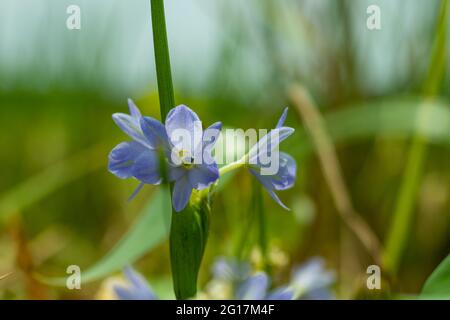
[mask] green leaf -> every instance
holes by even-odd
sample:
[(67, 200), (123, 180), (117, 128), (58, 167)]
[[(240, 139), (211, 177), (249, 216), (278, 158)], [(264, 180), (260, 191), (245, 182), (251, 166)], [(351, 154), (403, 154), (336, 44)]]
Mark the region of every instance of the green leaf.
[(450, 299), (450, 254), (435, 270), (430, 276), (427, 280), (423, 288), (419, 298), (424, 299)]
[(197, 194), (203, 193), (195, 190), (190, 203), (183, 211), (173, 214), (170, 236), (170, 247), (172, 274), (174, 285), (174, 289), (177, 299), (187, 299), (195, 296), (197, 291), (197, 278), (207, 241), (209, 225), (209, 219), (210, 209), (208, 196), (196, 198)]
[[(400, 267), (402, 257), (406, 247), (414, 217), (417, 195), (425, 167), (428, 150), (428, 142), (420, 132), (417, 132), (412, 141), (405, 164), (405, 170), (393, 212), (389, 229), (387, 235), (384, 253), (382, 258), (385, 268), (390, 274), (395, 274)], [(440, 87), (444, 79), (444, 73), (447, 54), (448, 5), (448, 1), (445, 0), (441, 2), (441, 7), (438, 14), (438, 22), (435, 34), (434, 45), (428, 76), (424, 84), (424, 100), (432, 100), (439, 92)], [(427, 103), (423, 103), (419, 111), (421, 115), (419, 126), (425, 124), (435, 124), (427, 116), (425, 112), (431, 105)]]
[[(130, 229), (110, 252), (93, 266), (86, 270), (82, 270), (82, 284), (100, 279), (112, 273), (121, 270), (126, 264), (131, 264), (140, 258), (146, 253), (164, 241), (168, 236), (168, 232), (170, 224), (171, 210), (170, 197), (167, 188), (159, 188), (146, 207), (141, 215)], [(36, 278), (45, 283), (52, 285), (65, 285), (66, 281), (66, 277), (52, 278), (36, 274)]]

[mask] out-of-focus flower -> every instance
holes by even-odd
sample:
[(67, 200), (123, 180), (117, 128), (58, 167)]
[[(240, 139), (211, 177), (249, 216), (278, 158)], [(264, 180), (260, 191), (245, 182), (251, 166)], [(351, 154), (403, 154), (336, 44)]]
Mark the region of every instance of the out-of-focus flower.
[(293, 292), (287, 287), (281, 287), (269, 292), (268, 291), (270, 283), (269, 278), (266, 273), (262, 272), (257, 273), (238, 285), (236, 291), (236, 299), (241, 300), (291, 300), (293, 297)]
[(252, 274), (251, 269), (249, 264), (232, 260), (221, 258), (216, 261), (213, 266), (213, 278), (208, 284), (206, 288), (206, 296), (213, 299), (264, 300), (280, 300), (303, 299), (325, 300), (333, 298), (330, 287), (333, 283), (335, 279), (334, 273), (325, 269), (323, 259), (317, 257), (311, 259), (301, 266), (294, 268), (293, 274), (290, 281), (287, 285), (281, 286), (269, 291), (270, 283), (270, 279), (266, 273), (262, 272), (257, 272)]
[(213, 279), (207, 285), (207, 297), (214, 299), (226, 299), (249, 300), (290, 300), (293, 296), (293, 291), (287, 287), (279, 287), (269, 292), (270, 280), (266, 273), (260, 272), (252, 274), (250, 264), (229, 259), (219, 258), (214, 264), (212, 269)]
[(138, 273), (130, 267), (126, 267), (124, 270), (124, 274), (127, 280), (127, 285), (114, 285), (114, 290), (117, 296), (121, 300), (157, 300), (157, 298), (153, 291), (145, 279)]
[(221, 257), (217, 258), (213, 265), (212, 270), (213, 279), (217, 279), (232, 282), (236, 282), (243, 281), (248, 278), (251, 274), (251, 266), (247, 263)]
[(273, 158), (272, 153), (278, 145), (280, 143), (292, 134), (295, 130), (292, 128), (284, 126), (284, 123), (287, 115), (288, 109), (286, 108), (279, 120), (275, 129), (273, 129), (256, 143), (250, 150), (248, 154), (249, 171), (256, 177), (268, 192), (270, 195), (279, 205), (288, 210), (290, 209), (284, 205), (274, 191), (284, 190), (291, 188), (294, 184), (296, 173), (296, 161), (288, 154), (283, 152), (279, 152), (279, 157), (274, 159), (278, 161), (278, 169), (276, 173), (266, 173), (263, 171), (268, 169), (266, 168), (275, 166), (272, 162)]
[(109, 171), (121, 179), (125, 179), (133, 177), (142, 182), (133, 194), (133, 198), (144, 184), (159, 184), (162, 179), (160, 163), (161, 157), (166, 163), (169, 181), (174, 183), (172, 202), (174, 209), (178, 212), (186, 207), (193, 189), (201, 190), (206, 188), (216, 181), (219, 176), (217, 165), (211, 154), (212, 149), (220, 133), (221, 123), (217, 122), (204, 131), (200, 120), (196, 113), (184, 105), (177, 106), (169, 112), (165, 125), (152, 117), (143, 117), (134, 103), (129, 99), (130, 115), (119, 113), (113, 114), (113, 119), (120, 128), (134, 140), (121, 143), (112, 150), (109, 156)]
[[(326, 270), (324, 266), (324, 262), (322, 258), (316, 257), (311, 259), (304, 264), (294, 269), (290, 283), (270, 290), (270, 284), (271, 280), (267, 274), (263, 272), (252, 273), (250, 265), (247, 263), (225, 258), (218, 258), (214, 264), (212, 269), (213, 279), (206, 285), (206, 290), (198, 294), (201, 299), (219, 299), (224, 300), (228, 299), (243, 300), (279, 300), (310, 299), (317, 300), (334, 299), (329, 287), (335, 282), (335, 276), (334, 272)], [(154, 300), (158, 299), (145, 279), (138, 273), (130, 267), (125, 267), (124, 272), (126, 283), (116, 283), (112, 286), (116, 296), (121, 300)]]
[(302, 265), (296, 268), (293, 273), (290, 286), (294, 293), (294, 297), (297, 299), (317, 299), (324, 300), (334, 298), (329, 287), (335, 282), (335, 273), (325, 269), (324, 260), (319, 257), (314, 257)]

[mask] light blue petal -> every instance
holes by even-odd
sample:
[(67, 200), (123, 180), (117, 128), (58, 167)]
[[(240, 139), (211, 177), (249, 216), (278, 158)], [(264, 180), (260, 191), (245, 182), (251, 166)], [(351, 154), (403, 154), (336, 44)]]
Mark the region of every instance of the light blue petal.
[(114, 285), (113, 288), (114, 291), (119, 300), (140, 300), (136, 295), (134, 291), (132, 291), (128, 288), (118, 285)]
[(313, 290), (300, 297), (301, 299), (310, 300), (331, 300), (335, 299), (335, 297), (329, 288), (323, 288), (319, 289)]
[(212, 269), (212, 273), (214, 278), (219, 280), (223, 280), (229, 282), (233, 282), (242, 281), (246, 279), (250, 276), (251, 268), (248, 263), (222, 257), (216, 259), (213, 265)]
[(285, 190), (291, 188), (294, 184), (296, 176), (296, 168), (297, 170), (296, 161), (291, 156), (284, 152), (280, 152), (278, 161), (279, 165), (278, 172), (273, 175), (263, 175), (262, 174), (260, 168), (257, 166), (251, 166), (257, 172), (271, 185), (271, 189), (276, 190)]
[(187, 170), (185, 169), (181, 166), (176, 166), (169, 164), (169, 181), (172, 182), (180, 179), (185, 175), (187, 174)]
[(266, 188), (267, 191), (272, 198), (273, 199), (283, 208), (288, 211), (290, 211), (290, 208), (285, 205), (279, 198), (275, 192)]
[(309, 293), (321, 289), (325, 288), (331, 285), (335, 280), (335, 276), (334, 272), (328, 271), (325, 268), (325, 264), (323, 259), (319, 257), (316, 257), (309, 260), (301, 266), (295, 269), (293, 274), (292, 281), (292, 286), (307, 295)]
[(295, 159), (288, 154), (280, 151), (278, 160), (279, 166), (277, 173), (272, 175), (264, 175), (261, 171), (261, 165), (250, 165), (251, 169), (256, 173), (260, 175), (259, 180), (264, 180), (264, 184), (268, 185), (273, 190), (285, 190), (292, 187), (294, 184), (296, 176), (296, 171), (297, 167), (296, 164)]
[(130, 201), (134, 199), (140, 191), (143, 188), (144, 184), (142, 181), (138, 186), (133, 192), (128, 199), (128, 201)]
[(173, 207), (177, 213), (183, 210), (186, 206), (189, 201), (192, 191), (192, 187), (187, 176), (187, 174), (180, 179), (175, 182), (173, 190), (172, 203)]
[(167, 148), (168, 144), (167, 134), (164, 125), (159, 121), (153, 118), (149, 117), (142, 117), (140, 120), (140, 127), (148, 142), (152, 149), (156, 149), (160, 147)]
[(289, 127), (283, 127), (279, 128), (273, 129), (262, 138), (250, 149), (249, 154), (249, 163), (254, 164), (258, 163), (258, 159), (264, 155), (267, 155), (275, 149), (278, 145), (280, 143), (292, 134), (295, 130)]
[(159, 162), (159, 156), (157, 151), (153, 150), (147, 149), (147, 151), (141, 154), (135, 161), (133, 168), (133, 176), (137, 179), (145, 183), (155, 185), (161, 183), (161, 178)]
[(220, 135), (222, 127), (222, 123), (220, 122), (216, 122), (207, 128), (203, 133), (203, 139), (202, 137), (203, 143), (203, 148), (208, 147), (211, 151), (220, 136)]
[(293, 300), (294, 295), (293, 291), (289, 288), (285, 286), (283, 286), (271, 292), (266, 298), (266, 300)]
[(196, 153), (195, 155), (196, 163), (213, 164), (215, 163), (212, 153), (214, 149), (214, 147), (220, 136), (222, 126), (222, 122), (216, 122), (209, 127), (203, 131), (202, 144), (202, 148), (196, 148)]
[(217, 165), (213, 164), (214, 165), (196, 165), (188, 171), (188, 176), (191, 186), (198, 190), (201, 190), (206, 188), (216, 181), (219, 177), (219, 171)]
[(123, 271), (126, 278), (130, 283), (133, 287), (139, 288), (143, 288), (147, 287), (147, 284), (143, 277), (138, 273), (131, 267), (130, 266), (126, 266)]
[(272, 183), (276, 190), (284, 190), (292, 187), (295, 183), (297, 167), (296, 162), (294, 158), (288, 154), (283, 152), (280, 152), (279, 166), (280, 165), (278, 173), (272, 178)]
[(269, 282), (268, 276), (264, 273), (260, 272), (245, 281), (238, 287), (236, 292), (236, 296), (238, 300), (263, 300), (266, 295)]
[(183, 150), (189, 152), (189, 154), (193, 156), (196, 154), (195, 150), (199, 147), (201, 147), (203, 133), (202, 128), (202, 124), (196, 113), (184, 105), (180, 105), (171, 110), (167, 116), (165, 124), (166, 131), (170, 142), (179, 150)]
[(138, 120), (142, 117), (141, 113), (138, 108), (135, 104), (132, 99), (128, 99), (128, 103), (130, 114), (135, 120), (140, 121)]
[(157, 299), (154, 293), (148, 284), (142, 276), (130, 267), (126, 267), (124, 271), (125, 276), (129, 283), (128, 286), (114, 286), (114, 290), (119, 299), (124, 300), (155, 300)]
[(130, 115), (125, 114), (121, 113), (116, 113), (112, 115), (113, 120), (119, 127), (123, 131), (129, 136), (136, 141), (144, 145), (148, 146), (148, 142), (143, 133), (140, 127), (140, 120), (142, 116), (138, 108), (131, 99), (128, 99), (128, 103)]
[(283, 126), (287, 116), (288, 110), (288, 108), (286, 107), (283, 112), (276, 126), (276, 128), (281, 128)]
[(291, 210), (285, 205), (282, 202), (279, 198), (275, 193), (274, 191), (274, 187), (271, 180), (271, 176), (267, 176), (259, 174), (254, 168), (249, 169), (249, 170), (260, 182), (269, 194), (280, 206), (289, 211)]
[(123, 142), (118, 145), (111, 151), (109, 155), (109, 159), (108, 170), (119, 178), (124, 179), (129, 178), (133, 176), (133, 171), (134, 165), (137, 159), (148, 150), (148, 149), (141, 144), (135, 141), (129, 142)]

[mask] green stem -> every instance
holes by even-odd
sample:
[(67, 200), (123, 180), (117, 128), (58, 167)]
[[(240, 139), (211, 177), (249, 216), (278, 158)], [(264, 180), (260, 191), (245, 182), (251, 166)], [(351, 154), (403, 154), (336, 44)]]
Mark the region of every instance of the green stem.
[(245, 165), (247, 161), (247, 155), (246, 155), (240, 159), (234, 162), (228, 164), (224, 166), (219, 169), (219, 175), (221, 176), (232, 171), (244, 166), (246, 166)]
[(235, 253), (236, 258), (240, 261), (246, 260), (245, 259), (247, 246), (249, 238), (251, 234), (252, 227), (254, 224), (254, 217), (255, 219), (254, 210), (254, 205), (252, 201), (248, 207), (241, 212), (242, 216), (242, 220), (240, 224), (242, 227), (236, 246)]
[[(384, 253), (383, 260), (386, 269), (394, 275), (398, 270), (402, 254), (406, 246), (408, 238), (408, 232), (413, 220), (414, 205), (425, 163), (427, 151), (426, 139), (418, 132), (414, 137), (411, 147), (408, 154), (404, 176), (393, 216), (393, 218), (387, 238), (386, 249)], [(440, 84), (442, 81), (445, 68), (448, 1), (442, 0), (437, 27), (437, 33), (435, 37), (432, 57), (428, 76), (424, 85), (424, 93), (425, 101), (419, 113), (419, 125), (428, 120), (425, 112), (429, 104), (427, 100), (431, 99), (438, 93)]]
[(168, 113), (175, 105), (170, 63), (170, 59), (167, 36), (164, 8), (164, 0), (151, 0), (151, 11), (153, 35), (154, 51), (155, 56), (158, 90), (160, 102), (160, 110), (163, 123)]
[[(187, 299), (195, 296), (197, 291), (197, 284), (198, 274), (206, 245), (209, 226), (209, 217), (210, 211), (209, 198), (204, 196), (203, 192), (193, 192), (190, 203), (180, 212), (175, 212), (172, 208), (172, 216), (170, 234), (170, 252), (172, 275), (175, 295), (177, 299)], [(170, 63), (170, 60), (164, 10), (164, 0), (151, 0), (151, 9), (154, 47), (158, 88), (160, 103), (161, 117), (164, 122), (168, 113), (175, 105)], [(173, 183), (170, 187), (173, 192)]]
[(268, 243), (266, 213), (264, 206), (263, 200), (262, 189), (261, 185), (255, 179), (254, 182), (255, 204), (255, 208), (257, 212), (258, 220), (258, 243), (261, 253), (264, 270), (269, 274), (271, 273), (269, 260), (268, 257)]

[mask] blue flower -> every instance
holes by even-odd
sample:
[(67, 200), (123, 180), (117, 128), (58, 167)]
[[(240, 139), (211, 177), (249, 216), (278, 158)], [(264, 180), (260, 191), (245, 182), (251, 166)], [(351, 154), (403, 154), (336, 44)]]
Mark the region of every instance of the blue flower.
[(222, 126), (220, 122), (215, 123), (203, 132), (202, 123), (196, 113), (184, 105), (180, 105), (170, 111), (166, 120), (165, 127), (168, 138), (168, 145), (170, 149), (169, 166), (169, 180), (174, 183), (172, 202), (174, 208), (177, 212), (183, 210), (187, 205), (193, 189), (200, 190), (207, 188), (219, 178), (219, 171), (216, 162), (210, 153), (218, 138)]
[(278, 144), (291, 135), (295, 130), (292, 128), (283, 126), (287, 115), (288, 109), (286, 108), (279, 120), (275, 129), (273, 129), (256, 143), (250, 150), (248, 156), (249, 170), (260, 182), (276, 202), (285, 209), (290, 210), (281, 201), (274, 191), (284, 190), (290, 188), (294, 185), (296, 174), (296, 162), (289, 154), (282, 152), (277, 152)]
[(290, 288), (286, 287), (280, 287), (268, 293), (269, 283), (269, 278), (266, 273), (262, 272), (258, 272), (243, 282), (237, 287), (236, 294), (236, 299), (241, 300), (293, 300), (293, 292)]
[(319, 257), (311, 258), (311, 259), (299, 267), (294, 270), (291, 281), (291, 287), (294, 293), (296, 299), (309, 299), (320, 300), (330, 299), (334, 298), (330, 290), (330, 286), (335, 282), (335, 274), (331, 271), (327, 271), (325, 268), (323, 259)]
[(139, 191), (143, 184), (159, 184), (162, 180), (160, 164), (160, 158), (163, 154), (168, 171), (168, 180), (174, 183), (172, 202), (175, 211), (179, 212), (185, 208), (190, 198), (193, 189), (201, 190), (208, 187), (218, 179), (219, 175), (217, 165), (211, 154), (212, 150), (221, 130), (221, 123), (217, 122), (204, 131), (200, 120), (196, 113), (184, 105), (178, 106), (170, 111), (164, 125), (159, 121), (150, 117), (143, 117), (133, 102), (129, 100), (130, 115), (118, 113), (113, 115), (113, 119), (116, 123), (133, 141), (121, 143), (112, 150), (109, 156), (109, 171), (121, 179), (134, 178), (142, 182), (134, 193), (132, 197)]
[(229, 259), (222, 257), (216, 259), (212, 267), (212, 272), (213, 278), (229, 282), (237, 282), (242, 281), (246, 279), (250, 276), (251, 272), (251, 268), (249, 264), (235, 260)]
[(214, 277), (209, 284), (210, 292), (215, 293), (219, 289), (226, 291), (228, 295), (224, 298), (229, 298), (241, 300), (282, 300), (303, 299), (322, 300), (335, 298), (332, 293), (330, 287), (335, 281), (335, 275), (333, 271), (326, 270), (323, 259), (319, 257), (312, 258), (302, 265), (293, 269), (293, 273), (290, 281), (288, 284), (278, 287), (269, 292), (270, 280), (267, 274), (263, 272), (259, 272), (252, 274), (250, 266), (248, 263), (223, 258), (217, 259), (213, 266), (212, 272)]
[(128, 282), (127, 286), (116, 285), (113, 287), (115, 292), (117, 296), (120, 300), (157, 300), (156, 296), (151, 288), (142, 276), (130, 267), (126, 267), (124, 270), (124, 274)]
[(141, 127), (141, 122), (143, 118), (139, 110), (130, 98), (128, 101), (130, 115), (119, 113), (113, 114), (113, 121), (134, 141), (123, 142), (116, 146), (109, 154), (109, 162), (108, 167), (109, 171), (121, 179), (125, 179), (133, 177), (141, 181), (141, 183), (132, 197), (138, 192), (144, 183), (158, 185), (161, 181), (161, 177), (159, 168), (158, 144), (154, 139), (148, 139), (149, 135), (145, 135)]
[(210, 284), (219, 283), (228, 283), (231, 287), (231, 298), (239, 300), (291, 300), (293, 297), (293, 292), (290, 288), (285, 286), (277, 288), (269, 292), (270, 280), (267, 274), (263, 272), (257, 272), (252, 274), (250, 265), (247, 263), (219, 257), (213, 265), (212, 271), (213, 275), (213, 280)]

